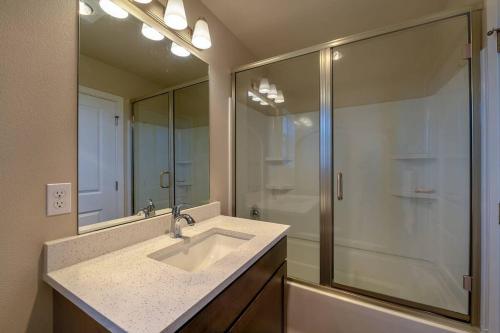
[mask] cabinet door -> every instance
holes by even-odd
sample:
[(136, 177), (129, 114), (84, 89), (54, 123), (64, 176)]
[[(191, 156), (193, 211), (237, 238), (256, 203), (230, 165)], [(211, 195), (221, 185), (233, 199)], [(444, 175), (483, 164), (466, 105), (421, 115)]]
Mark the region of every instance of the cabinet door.
[(285, 262), (273, 276), (256, 298), (245, 311), (230, 329), (229, 332), (239, 333), (246, 332), (273, 333), (280, 333), (285, 332), (284, 290), (285, 286), (286, 264)]

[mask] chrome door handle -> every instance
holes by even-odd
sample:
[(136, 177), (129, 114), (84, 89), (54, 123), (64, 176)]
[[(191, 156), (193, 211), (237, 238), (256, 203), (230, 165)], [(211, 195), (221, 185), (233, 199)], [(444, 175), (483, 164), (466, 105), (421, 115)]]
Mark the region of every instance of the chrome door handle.
[(343, 176), (342, 172), (338, 172), (337, 175), (337, 198), (339, 201), (343, 200)]
[[(163, 188), (170, 188), (170, 172), (165, 170), (160, 173), (160, 187)], [(168, 181), (168, 185), (165, 185), (165, 175), (167, 175)]]

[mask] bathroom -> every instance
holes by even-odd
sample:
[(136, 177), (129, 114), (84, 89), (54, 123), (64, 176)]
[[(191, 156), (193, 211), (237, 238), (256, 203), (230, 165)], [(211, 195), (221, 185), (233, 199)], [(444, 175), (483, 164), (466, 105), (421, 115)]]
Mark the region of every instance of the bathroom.
[(222, 332), (500, 332), (500, 167), (500, 87), (500, 0), (353, 0), (325, 1), (119, 0), (9, 1), (0, 2), (0, 106), (0, 179), (3, 213), (0, 224), (0, 332)]

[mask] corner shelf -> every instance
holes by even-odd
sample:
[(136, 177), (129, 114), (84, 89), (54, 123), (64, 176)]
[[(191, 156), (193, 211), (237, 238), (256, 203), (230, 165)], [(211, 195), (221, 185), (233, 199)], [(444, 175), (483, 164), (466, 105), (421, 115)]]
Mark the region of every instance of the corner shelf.
[(399, 192), (393, 192), (392, 195), (397, 197), (409, 199), (418, 199), (437, 200), (438, 196), (434, 193), (425, 193), (405, 192), (401, 193)]
[(392, 154), (391, 159), (396, 160), (433, 160), (437, 158), (434, 155), (426, 153), (422, 153), (420, 154), (399, 154), (393, 155)]
[(265, 162), (274, 163), (285, 163), (293, 161), (290, 159), (278, 157), (266, 157), (265, 160)]
[(190, 183), (176, 183), (176, 186), (182, 187), (186, 187), (191, 186), (193, 185)]
[(288, 191), (292, 190), (296, 187), (295, 186), (287, 184), (269, 184), (264, 187), (268, 190)]

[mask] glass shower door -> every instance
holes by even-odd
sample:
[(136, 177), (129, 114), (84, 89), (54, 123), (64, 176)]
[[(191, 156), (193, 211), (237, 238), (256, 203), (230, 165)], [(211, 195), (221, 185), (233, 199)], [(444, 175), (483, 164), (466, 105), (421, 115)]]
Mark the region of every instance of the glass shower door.
[(320, 267), (320, 214), (319, 153), (320, 131), (319, 74), (320, 68), (319, 51), (236, 73), (236, 132), (236, 216), (291, 225), (288, 237), (288, 276), (312, 282), (319, 283)]
[(209, 88), (208, 81), (204, 81), (193, 85), (174, 90), (174, 112), (175, 170), (175, 204), (185, 204), (193, 206), (207, 204), (210, 198), (209, 183), (210, 178), (209, 171), (209, 98)]
[(133, 104), (134, 123), (133, 128), (133, 174), (134, 184), (133, 193), (134, 213), (139, 212), (147, 203), (150, 198), (153, 201), (157, 210), (171, 207), (171, 192), (170, 147), (170, 140), (169, 98), (169, 94), (165, 93), (138, 101)]
[(333, 90), (334, 176), (335, 180), (334, 211), (333, 286), (426, 309), (448, 312), (455, 317), (464, 318), (469, 314), (469, 294), (462, 286), (463, 276), (470, 273), (470, 145), (469, 62), (465, 52), (468, 41), (468, 23), (466, 15), (333, 48)]

